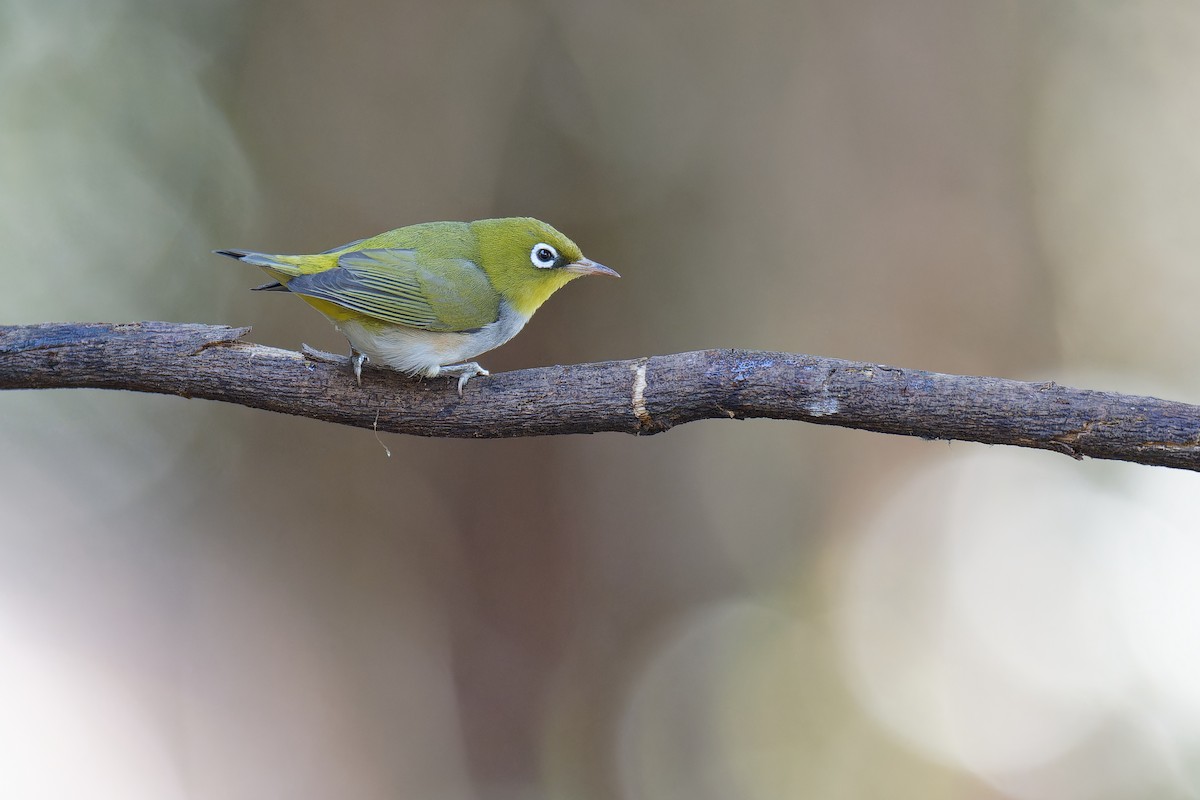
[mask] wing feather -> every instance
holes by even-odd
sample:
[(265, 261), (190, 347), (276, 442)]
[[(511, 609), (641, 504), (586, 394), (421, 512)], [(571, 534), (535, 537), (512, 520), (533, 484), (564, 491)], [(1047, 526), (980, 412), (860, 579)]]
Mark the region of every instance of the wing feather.
[(499, 316), (499, 296), (482, 270), (473, 262), (463, 259), (418, 259), (416, 251), (410, 249), (378, 248), (346, 253), (339, 258), (337, 267), (320, 272), (297, 276), (288, 281), (287, 288), (294, 293), (325, 300), (385, 322), (434, 331), (466, 331), (479, 328), (497, 320)]

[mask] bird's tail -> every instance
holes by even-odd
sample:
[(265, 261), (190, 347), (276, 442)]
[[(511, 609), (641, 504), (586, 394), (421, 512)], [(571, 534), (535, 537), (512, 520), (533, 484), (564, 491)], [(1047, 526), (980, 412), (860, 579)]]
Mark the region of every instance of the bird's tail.
[(226, 250), (215, 250), (214, 253), (233, 258), (242, 262), (274, 271), (278, 271), (291, 276), (302, 274), (304, 270), (295, 263), (296, 257), (271, 255), (252, 251), (230, 249)]
[(254, 288), (255, 291), (286, 291), (286, 284), (292, 278), (305, 273), (305, 269), (295, 262), (299, 260), (296, 256), (279, 256), (251, 251), (232, 249), (214, 250), (214, 253), (226, 256), (263, 269), (276, 280)]

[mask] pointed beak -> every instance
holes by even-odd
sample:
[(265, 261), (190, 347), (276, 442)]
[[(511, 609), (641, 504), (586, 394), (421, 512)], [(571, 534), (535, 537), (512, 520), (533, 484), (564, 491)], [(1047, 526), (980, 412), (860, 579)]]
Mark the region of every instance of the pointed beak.
[(601, 264), (586, 258), (581, 258), (576, 261), (562, 266), (565, 270), (583, 275), (605, 275), (618, 278), (621, 276), (617, 272)]

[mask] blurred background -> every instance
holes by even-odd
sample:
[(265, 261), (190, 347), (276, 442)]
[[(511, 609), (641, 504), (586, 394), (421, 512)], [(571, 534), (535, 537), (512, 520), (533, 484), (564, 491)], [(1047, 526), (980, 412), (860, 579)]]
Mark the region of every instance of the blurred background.
[[(995, 447), (915, 440), (779, 421), (699, 422), (647, 439), (614, 434), (511, 441), (419, 440), (358, 430), (199, 401), (113, 392), (3, 392), (0, 414), (0, 796), (7, 798), (430, 798), (454, 800), (573, 798), (885, 798), (1054, 800), (1200, 797), (1200, 564), (1195, 474)], [(493, 371), (727, 346), (794, 351), (948, 372), (1043, 380), (1196, 401), (1200, 224), (1200, 4), (1178, 0), (1115, 2), (805, 0), (769, 3), (230, 0), (0, 0), (0, 241), (7, 254), (0, 322), (163, 320), (252, 325), (257, 343), (343, 350), (331, 326), (293, 297), (248, 293), (262, 275), (209, 253), (219, 246), (308, 253), (415, 221), (533, 214), (561, 228), (624, 279), (574, 283), (552, 300), (515, 341), (482, 360)]]

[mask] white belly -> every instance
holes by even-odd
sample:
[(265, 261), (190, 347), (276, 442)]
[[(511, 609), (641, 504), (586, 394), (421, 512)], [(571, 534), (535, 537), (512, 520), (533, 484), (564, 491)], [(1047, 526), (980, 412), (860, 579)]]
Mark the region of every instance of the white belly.
[(470, 333), (448, 332), (436, 332), (396, 325), (369, 328), (354, 320), (335, 324), (356, 350), (366, 355), (371, 363), (411, 374), (432, 377), (437, 375), (441, 367), (466, 361), (505, 343), (522, 329), (528, 318), (512, 310), (507, 303), (502, 303), (500, 317), (497, 321)]

